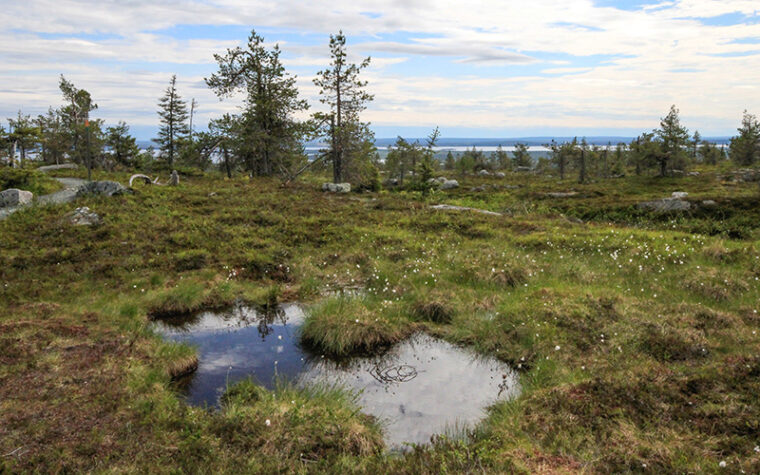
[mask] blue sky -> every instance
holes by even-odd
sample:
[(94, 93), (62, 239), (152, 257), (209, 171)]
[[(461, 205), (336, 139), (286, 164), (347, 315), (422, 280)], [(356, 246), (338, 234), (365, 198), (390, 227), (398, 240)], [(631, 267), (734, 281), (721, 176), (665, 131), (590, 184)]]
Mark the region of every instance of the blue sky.
[(18, 110), (35, 115), (62, 104), (57, 86), (60, 73), (91, 93), (100, 107), (95, 115), (111, 123), (124, 119), (140, 139), (152, 138), (157, 126), (156, 103), (172, 75), (177, 73), (180, 92), (186, 99), (195, 98), (200, 104), (196, 122), (202, 129), (209, 119), (240, 109), (242, 97), (218, 100), (202, 81), (216, 70), (212, 55), (243, 43), (252, 27), (269, 42), (280, 44), (287, 70), (296, 75), (301, 93), (317, 112), (321, 107), (311, 78), (328, 63), (328, 35), (342, 29), (348, 35), (351, 58), (373, 57), (365, 76), (376, 99), (364, 114), (379, 137), (423, 136), (437, 125), (445, 137), (505, 137), (567, 135), (633, 135), (655, 128), (673, 103), (679, 107), (684, 125), (705, 135), (733, 135), (744, 109), (760, 114), (760, 8), (756, 1), (736, 0), (631, 1), (589, 0), (474, 0), (466, 2), (422, 0), (392, 1), (345, 0), (317, 1), (277, 0), (132, 1), (30, 0), (6, 5), (0, 12), (0, 21), (15, 28), (0, 32), (0, 117), (14, 117)]

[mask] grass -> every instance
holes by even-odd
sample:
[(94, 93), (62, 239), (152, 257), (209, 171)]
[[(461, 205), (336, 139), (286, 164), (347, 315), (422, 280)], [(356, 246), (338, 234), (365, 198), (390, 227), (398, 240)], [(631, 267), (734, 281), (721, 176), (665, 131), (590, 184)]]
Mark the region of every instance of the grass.
[[(756, 184), (727, 183), (718, 170), (704, 169), (700, 177), (661, 179), (643, 177), (603, 180), (585, 185), (536, 176), (460, 179), (460, 189), (423, 196), (415, 192), (382, 192), (339, 196), (318, 192), (319, 175), (282, 189), (276, 181), (184, 176), (180, 187), (140, 187), (134, 194), (109, 198), (89, 197), (64, 205), (25, 208), (0, 223), (0, 456), (0, 471), (246, 472), (359, 472), (430, 473), (453, 472), (718, 472), (721, 460), (730, 472), (759, 472), (760, 370), (760, 238)], [(190, 347), (165, 343), (151, 330), (149, 319), (228, 305), (239, 299), (263, 305), (299, 299), (311, 304), (302, 338), (323, 353), (340, 356), (377, 351), (421, 330), (507, 362), (520, 372), (521, 396), (492, 406), (480, 427), (452, 439), (444, 437), (400, 455), (384, 453), (377, 422), (359, 411), (352, 396), (334, 388), (280, 388), (269, 392), (248, 382), (230, 388), (220, 412), (185, 406), (171, 380), (193, 366), (195, 356)], [(669, 196), (673, 191), (687, 191), (693, 203), (712, 198), (718, 206), (679, 215), (657, 215), (636, 210), (636, 202)], [(59, 216), (85, 205), (104, 218), (99, 227), (69, 226)], [(502, 216), (431, 210), (438, 202), (503, 212)], [(96, 178), (126, 182), (128, 174), (97, 174)], [(548, 191), (578, 191), (570, 198), (549, 198)], [(470, 189), (483, 184), (514, 185), (481, 192)]]

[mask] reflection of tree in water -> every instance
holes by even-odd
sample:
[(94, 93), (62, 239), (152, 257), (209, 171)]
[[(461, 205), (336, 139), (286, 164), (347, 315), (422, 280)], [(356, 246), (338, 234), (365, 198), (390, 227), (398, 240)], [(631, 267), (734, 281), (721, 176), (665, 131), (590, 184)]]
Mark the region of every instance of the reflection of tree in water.
[(287, 319), (284, 310), (278, 306), (267, 306), (261, 308), (257, 314), (258, 320), (257, 327), (259, 335), (263, 341), (273, 330), (273, 324), (276, 323), (285, 325)]

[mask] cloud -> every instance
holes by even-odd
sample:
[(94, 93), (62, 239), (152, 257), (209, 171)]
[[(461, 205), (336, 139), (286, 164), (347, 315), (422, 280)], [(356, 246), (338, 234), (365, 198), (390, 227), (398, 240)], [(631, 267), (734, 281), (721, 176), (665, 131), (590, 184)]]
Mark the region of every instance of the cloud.
[(703, 20), (726, 15), (737, 18), (757, 16), (755, 0), (685, 0), (662, 2), (631, 10), (602, 6), (590, 0), (511, 2), (479, 0), (468, 2), (421, 0), (380, 2), (365, 0), (265, 1), (261, 0), (153, 1), (31, 0), (7, 4), (0, 12), (0, 22), (14, 27), (0, 32), (0, 83), (0, 114), (11, 117), (18, 108), (36, 114), (61, 103), (57, 83), (60, 72), (94, 94), (101, 116), (113, 121), (123, 119), (142, 126), (156, 123), (155, 104), (172, 73), (177, 73), (181, 94), (201, 101), (200, 123), (219, 114), (236, 110), (240, 103), (236, 98), (219, 101), (202, 81), (215, 70), (213, 55), (246, 40), (223, 34), (226, 28), (244, 32), (252, 24), (270, 41), (281, 44), (285, 66), (297, 75), (302, 94), (318, 109), (317, 92), (310, 79), (328, 63), (327, 35), (342, 28), (349, 38), (349, 52), (354, 62), (370, 54), (374, 60), (365, 75), (376, 98), (366, 117), (379, 125), (439, 126), (502, 127), (506, 134), (521, 127), (582, 127), (651, 129), (672, 103), (678, 104), (687, 125), (711, 133), (732, 133), (743, 110), (760, 111), (760, 59), (755, 42), (742, 40), (760, 37), (760, 22), (734, 21), (718, 25)]

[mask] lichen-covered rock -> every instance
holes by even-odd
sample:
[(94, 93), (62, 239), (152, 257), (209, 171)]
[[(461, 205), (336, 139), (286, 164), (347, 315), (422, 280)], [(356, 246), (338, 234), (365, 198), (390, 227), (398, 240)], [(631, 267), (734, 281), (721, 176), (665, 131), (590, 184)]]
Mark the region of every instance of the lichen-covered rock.
[(28, 191), (12, 188), (0, 192), (0, 208), (20, 206), (26, 205), (31, 203), (33, 199), (33, 193)]
[(646, 209), (659, 212), (685, 211), (691, 209), (691, 204), (690, 202), (675, 198), (666, 198), (664, 199), (651, 201), (638, 203), (637, 206), (640, 209)]
[(701, 203), (702, 206), (707, 207), (712, 207), (717, 206), (717, 202), (713, 200), (703, 200)]
[(477, 173), (480, 176), (491, 176), (491, 174), (488, 170), (482, 169)]
[(502, 172), (495, 172), (493, 175), (498, 178), (505, 178), (506, 176), (506, 174)]
[(129, 190), (119, 183), (112, 181), (94, 181), (82, 185), (77, 191), (76, 196), (79, 197), (90, 195), (94, 195), (111, 196), (123, 194), (129, 192)]
[(101, 220), (100, 216), (96, 213), (90, 211), (89, 207), (80, 207), (75, 210), (69, 217), (69, 221), (72, 225), (83, 226), (90, 226), (100, 224)]
[(671, 196), (672, 198), (679, 199), (683, 199), (687, 197), (689, 193), (685, 192), (673, 192)]
[(459, 184), (457, 180), (446, 180), (441, 184), (440, 189), (445, 190), (457, 188), (459, 187)]
[(324, 183), (322, 186), (322, 191), (337, 193), (349, 193), (351, 190), (351, 183)]

